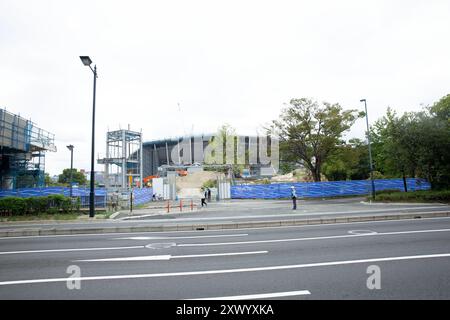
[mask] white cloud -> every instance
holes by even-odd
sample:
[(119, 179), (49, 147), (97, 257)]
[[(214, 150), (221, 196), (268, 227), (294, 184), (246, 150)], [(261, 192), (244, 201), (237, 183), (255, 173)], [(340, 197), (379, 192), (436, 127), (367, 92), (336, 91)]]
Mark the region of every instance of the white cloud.
[[(106, 130), (130, 125), (135, 130), (142, 129), (146, 140), (175, 136), (192, 130), (196, 133), (211, 132), (226, 121), (243, 133), (254, 133), (260, 125), (277, 117), (283, 104), (295, 97), (308, 97), (339, 103), (347, 108), (363, 108), (358, 99), (367, 98), (371, 123), (382, 116), (389, 105), (399, 111), (419, 110), (421, 104), (430, 104), (449, 92), (450, 45), (448, 41), (450, 28), (450, 3), (446, 1), (129, 1), (21, 1), (5, 0), (0, 3), (0, 106), (31, 119), (41, 127), (56, 134), (58, 152), (47, 154), (47, 170), (52, 174), (59, 173), (70, 161), (66, 144), (75, 144), (75, 167), (90, 169), (90, 153), (92, 90), (92, 73), (79, 62), (78, 55), (90, 55), (99, 69), (96, 127), (96, 153), (104, 153)], [(364, 121), (358, 121), (350, 134), (362, 137), (365, 127)]]

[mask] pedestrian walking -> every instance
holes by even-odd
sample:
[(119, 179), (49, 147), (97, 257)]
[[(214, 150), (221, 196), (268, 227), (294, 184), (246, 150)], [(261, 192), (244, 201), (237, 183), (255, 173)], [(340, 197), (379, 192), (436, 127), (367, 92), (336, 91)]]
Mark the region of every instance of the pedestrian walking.
[(293, 210), (296, 210), (297, 206), (297, 203), (296, 202), (297, 198), (296, 191), (294, 186), (291, 186), (291, 196), (293, 203)]
[(207, 198), (207, 190), (205, 189), (203, 196), (201, 200), (201, 204), (202, 208), (203, 206), (207, 206), (206, 200)]
[(207, 190), (208, 202), (211, 202), (211, 191), (209, 187)]

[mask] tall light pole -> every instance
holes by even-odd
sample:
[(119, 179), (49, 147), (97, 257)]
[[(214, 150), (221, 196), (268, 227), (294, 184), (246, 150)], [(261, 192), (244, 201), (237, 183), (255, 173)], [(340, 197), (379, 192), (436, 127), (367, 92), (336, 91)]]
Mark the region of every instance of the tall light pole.
[(72, 145), (68, 145), (67, 147), (71, 152), (71, 159), (70, 176), (69, 180), (70, 186), (70, 196), (72, 199), (72, 181), (73, 165), (73, 150), (74, 146)]
[(366, 99), (361, 99), (360, 102), (364, 102), (365, 108), (366, 121), (367, 131), (368, 146), (369, 154), (369, 162), (370, 174), (372, 189), (372, 197), (374, 201), (375, 199), (375, 187), (373, 175), (373, 166), (371, 148), (371, 144), (369, 127), (368, 118), (367, 106)]
[(95, 193), (94, 189), (95, 177), (94, 165), (95, 135), (95, 110), (96, 88), (97, 70), (95, 65), (93, 70), (91, 66), (92, 62), (89, 56), (80, 56), (81, 61), (85, 66), (89, 66), (94, 75), (93, 98), (93, 102), (92, 125), (92, 131), (91, 154), (91, 162), (90, 185), (90, 192), (89, 213), (89, 217), (94, 217), (95, 213)]

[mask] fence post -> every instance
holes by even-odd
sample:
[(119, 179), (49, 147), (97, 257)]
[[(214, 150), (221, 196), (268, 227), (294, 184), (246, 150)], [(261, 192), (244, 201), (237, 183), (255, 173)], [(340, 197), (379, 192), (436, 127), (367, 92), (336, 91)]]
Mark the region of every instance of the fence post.
[(182, 199), (180, 199), (180, 212), (182, 212)]
[(193, 200), (191, 198), (191, 211), (193, 211)]
[(170, 202), (169, 201), (171, 200), (168, 200), (167, 203), (167, 213), (171, 212), (170, 211)]

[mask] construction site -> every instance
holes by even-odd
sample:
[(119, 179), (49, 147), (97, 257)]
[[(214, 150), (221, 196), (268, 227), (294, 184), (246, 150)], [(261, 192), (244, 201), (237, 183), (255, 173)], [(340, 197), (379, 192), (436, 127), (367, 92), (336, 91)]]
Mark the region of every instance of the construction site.
[(38, 127), (32, 121), (15, 114), (9, 112), (4, 109), (0, 109), (0, 175), (1, 189), (8, 190), (22, 188), (45, 187), (45, 153), (49, 151), (56, 151), (53, 134)]
[[(98, 158), (97, 163), (105, 166), (103, 173), (105, 191), (109, 198), (114, 194), (118, 194), (122, 200), (128, 201), (131, 193), (137, 195), (144, 192), (144, 188), (151, 187), (149, 196), (157, 200), (196, 199), (203, 197), (204, 188), (211, 190), (214, 198), (221, 199), (229, 198), (229, 190), (236, 178), (240, 179), (244, 177), (236, 177), (231, 165), (222, 165), (206, 164), (204, 150), (208, 145), (211, 135), (205, 135), (144, 142), (142, 131), (134, 131), (129, 128), (110, 131), (106, 133), (106, 148), (104, 156)], [(2, 190), (13, 190), (25, 188), (45, 188), (45, 152), (56, 152), (54, 134), (42, 129), (30, 120), (4, 110), (0, 110), (0, 181)], [(272, 177), (274, 173), (259, 163), (253, 163), (243, 170), (248, 175), (259, 178)], [(258, 137), (242, 137), (244, 144), (241, 152), (248, 152), (250, 145), (257, 142)], [(146, 200), (152, 200), (146, 196)]]

